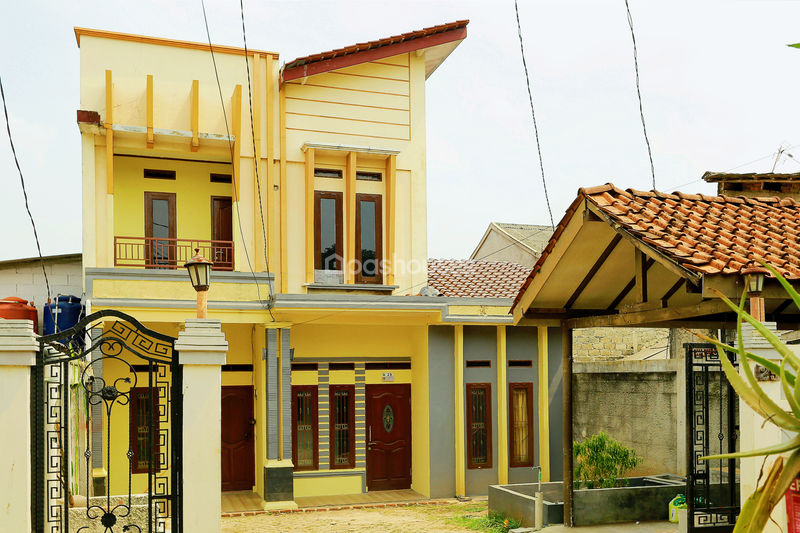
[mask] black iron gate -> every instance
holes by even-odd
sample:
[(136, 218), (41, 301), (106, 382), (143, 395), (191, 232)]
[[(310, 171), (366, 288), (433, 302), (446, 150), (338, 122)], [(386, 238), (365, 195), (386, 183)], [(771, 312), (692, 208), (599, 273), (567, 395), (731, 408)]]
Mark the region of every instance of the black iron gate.
[(182, 374), (173, 338), (148, 329), (132, 317), (113, 309), (90, 314), (71, 329), (41, 338), (35, 367), (32, 374), (32, 518), (34, 531), (51, 533), (182, 532), (181, 452), (182, 448)]
[[(690, 343), (686, 345), (686, 379), (687, 485), (686, 489), (687, 505), (688, 531), (728, 532), (732, 531), (739, 513), (739, 485), (738, 460), (701, 461), (699, 457), (736, 451), (738, 428), (738, 404), (736, 395), (724, 373), (716, 347), (712, 344)], [(727, 352), (728, 359), (736, 366), (735, 353)]]

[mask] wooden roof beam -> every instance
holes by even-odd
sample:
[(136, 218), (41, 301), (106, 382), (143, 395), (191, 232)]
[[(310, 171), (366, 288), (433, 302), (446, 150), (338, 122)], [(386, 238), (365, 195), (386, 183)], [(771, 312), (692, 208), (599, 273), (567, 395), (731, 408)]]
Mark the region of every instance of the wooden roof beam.
[(623, 313), (601, 316), (574, 318), (566, 321), (567, 327), (576, 328), (603, 327), (632, 326), (643, 326), (655, 323), (661, 323), (723, 313), (729, 311), (727, 304), (720, 300), (707, 300), (696, 304), (684, 306)]

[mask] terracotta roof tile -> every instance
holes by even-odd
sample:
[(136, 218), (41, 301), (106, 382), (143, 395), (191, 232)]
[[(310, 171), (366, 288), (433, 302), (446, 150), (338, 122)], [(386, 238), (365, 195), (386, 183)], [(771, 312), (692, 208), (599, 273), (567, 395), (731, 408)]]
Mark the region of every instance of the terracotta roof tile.
[(428, 259), (428, 285), (438, 290), (444, 297), (513, 298), (517, 293), (530, 272), (530, 268), (515, 263), (502, 261), (448, 260)]

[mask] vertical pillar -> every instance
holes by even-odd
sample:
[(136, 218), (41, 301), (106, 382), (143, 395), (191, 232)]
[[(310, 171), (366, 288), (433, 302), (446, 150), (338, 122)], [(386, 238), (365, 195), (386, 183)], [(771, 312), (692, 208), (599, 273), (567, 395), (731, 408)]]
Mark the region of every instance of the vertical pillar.
[(15, 531), (26, 532), (31, 531), (31, 476), (30, 377), (31, 367), (35, 365), (35, 356), (38, 345), (34, 334), (32, 320), (0, 320), (0, 426), (5, 436), (2, 441), (0, 457), (0, 503), (0, 524), (4, 531)]
[(384, 196), (386, 200), (386, 229), (388, 245), (385, 255), (385, 259), (388, 263), (387, 268), (383, 268), (386, 273), (386, 284), (391, 285), (395, 285), (396, 260), (395, 256), (396, 206), (396, 155), (392, 154), (386, 158), (385, 177), (385, 191)]
[(507, 484), (509, 472), (508, 419), (507, 397), (508, 391), (507, 377), (506, 328), (504, 325), (498, 325), (497, 330), (497, 396), (498, 460), (498, 484)]
[(454, 357), (455, 365), (454, 371), (455, 379), (455, 468), (456, 496), (465, 496), (465, 482), (466, 468), (465, 445), (465, 409), (464, 386), (464, 363), (463, 340), (463, 325), (455, 325)]
[(306, 268), (305, 283), (314, 283), (314, 181), (315, 153), (315, 148), (306, 148), (305, 153), (305, 258)]
[(563, 418), (563, 456), (564, 526), (573, 527), (573, 435), (572, 386), (573, 360), (572, 354), (573, 350), (573, 340), (572, 329), (562, 324), (562, 366)]
[(345, 268), (345, 283), (351, 284), (355, 282), (355, 277), (356, 259), (360, 259), (359, 255), (355, 248), (356, 228), (355, 229), (356, 213), (356, 185), (357, 153), (352, 151), (347, 154), (346, 164), (345, 197), (344, 205), (346, 225), (345, 223), (346, 232), (345, 243), (346, 247)]
[(294, 501), (291, 426), (291, 388), (290, 344), (289, 329), (269, 328), (266, 332), (266, 417), (266, 425), (267, 460), (263, 471), (264, 497), (264, 509), (274, 510), (296, 508)]
[(183, 455), (186, 459), (183, 463), (183, 511), (184, 527), (186, 531), (221, 532), (221, 366), (226, 362), (228, 344), (221, 330), (221, 322), (216, 319), (187, 319), (175, 345), (183, 372)]
[(538, 368), (538, 388), (539, 454), (539, 465), (541, 469), (541, 477), (543, 482), (550, 482), (550, 449), (549, 444), (550, 438), (549, 407), (549, 377), (548, 360), (549, 356), (548, 335), (548, 328), (544, 325), (537, 328)]

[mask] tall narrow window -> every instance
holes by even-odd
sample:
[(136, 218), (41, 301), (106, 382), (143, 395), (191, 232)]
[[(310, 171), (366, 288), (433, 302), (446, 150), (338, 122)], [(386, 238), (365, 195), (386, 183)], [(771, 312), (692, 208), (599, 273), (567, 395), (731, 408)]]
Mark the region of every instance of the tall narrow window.
[(356, 268), (356, 283), (382, 283), (382, 271), (381, 267), (382, 255), (382, 207), (380, 195), (356, 194), (356, 258), (359, 263)]
[(292, 424), (293, 432), (292, 447), (294, 470), (318, 470), (318, 451), (317, 386), (292, 386)]
[(176, 197), (175, 193), (145, 192), (145, 241), (146, 267), (153, 268), (167, 268), (174, 267), (176, 263), (176, 255), (175, 242), (176, 232), (175, 211)]
[(315, 270), (342, 270), (342, 193), (338, 192), (318, 191), (315, 194)]
[(510, 467), (516, 467), (533, 466), (533, 407), (532, 403), (533, 393), (533, 383), (509, 383), (509, 425)]
[(467, 435), (468, 469), (492, 468), (492, 436), (491, 413), (491, 385), (487, 383), (466, 384), (467, 418)]
[(129, 440), (129, 448), (132, 454), (130, 460), (132, 473), (149, 473), (151, 461), (155, 460), (154, 468), (158, 471), (159, 444), (158, 440), (159, 428), (158, 405), (158, 389), (152, 389), (144, 387), (131, 389), (129, 401), (129, 419), (130, 423)]
[(330, 466), (332, 469), (339, 468), (355, 468), (355, 418), (354, 385), (330, 385), (331, 419)]

